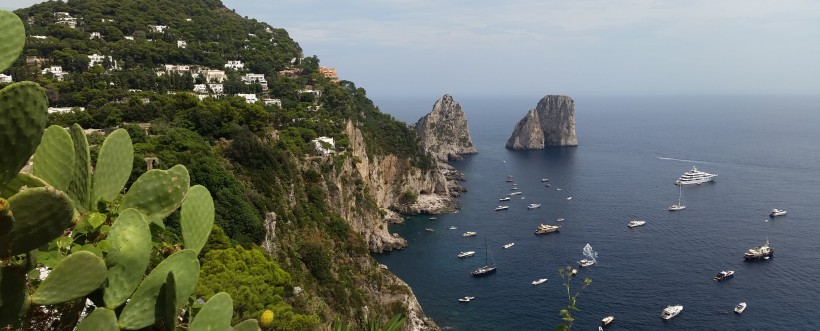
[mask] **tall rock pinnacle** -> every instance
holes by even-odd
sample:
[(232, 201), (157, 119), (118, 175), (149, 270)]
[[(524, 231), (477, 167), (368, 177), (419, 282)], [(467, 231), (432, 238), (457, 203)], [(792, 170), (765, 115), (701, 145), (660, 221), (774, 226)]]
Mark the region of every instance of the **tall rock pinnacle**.
[(478, 153), (473, 144), (469, 132), (466, 117), (460, 105), (449, 95), (444, 95), (435, 103), (432, 111), (420, 119), (415, 125), (415, 130), (420, 140), (421, 148), (439, 161), (458, 160), (462, 155)]
[(550, 146), (578, 146), (575, 128), (575, 104), (571, 97), (559, 95), (547, 95), (539, 101), (536, 108), (531, 110), (517, 123), (511, 136), (506, 144), (506, 148), (516, 150), (543, 149)]

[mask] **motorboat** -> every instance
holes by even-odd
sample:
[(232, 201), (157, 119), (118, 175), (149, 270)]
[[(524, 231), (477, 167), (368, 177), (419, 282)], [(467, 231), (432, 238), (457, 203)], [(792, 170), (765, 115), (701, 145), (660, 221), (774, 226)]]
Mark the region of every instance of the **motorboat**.
[(722, 271), (715, 275), (713, 279), (717, 281), (720, 281), (728, 279), (733, 277), (735, 272), (736, 271), (730, 270), (725, 270), (727, 271)]
[(452, 226), (448, 228), (451, 230), (455, 230), (458, 228), (456, 226)]
[(431, 217), (429, 219), (430, 221), (434, 221), (438, 219), (436, 216)]
[(459, 258), (462, 258), (474, 256), (475, 252), (476, 251), (467, 251), (463, 252), (460, 252), (458, 255)]
[(583, 260), (578, 261), (579, 266), (582, 267), (587, 267), (592, 266), (595, 262), (596, 261), (585, 259), (581, 259)]
[(692, 170), (686, 172), (677, 179), (675, 183), (676, 185), (680, 185), (701, 184), (712, 181), (719, 175), (700, 171), (695, 167), (693, 166)]
[(547, 178), (543, 178), (542, 177), (541, 182), (547, 182), (550, 180)]
[(536, 228), (535, 233), (536, 234), (545, 234), (559, 231), (560, 227), (561, 226), (558, 226), (541, 224)]
[(510, 197), (504, 197), (502, 198), (497, 199), (500, 201), (510, 201)]
[(545, 278), (540, 279), (536, 280), (535, 280), (530, 283), (533, 285), (539, 285), (547, 281), (549, 279)]
[(511, 182), (515, 181), (512, 179), (515, 178), (511, 175), (509, 175), (507, 176), (505, 181), (507, 182)]
[(510, 196), (519, 195), (523, 194), (523, 192), (519, 191), (515, 191), (517, 192), (513, 192), (509, 193)]
[(431, 228), (425, 228), (425, 230), (429, 232), (432, 232), (435, 231)]
[(664, 320), (668, 320), (678, 315), (683, 310), (683, 306), (681, 305), (677, 305), (673, 306), (667, 306), (663, 311), (661, 316)]
[(744, 255), (744, 260), (750, 260), (767, 259), (773, 255), (773, 249), (769, 245), (768, 239), (765, 244), (761, 246), (756, 247), (749, 249)]
[(634, 219), (636, 220), (632, 220), (628, 223), (628, 227), (632, 228), (644, 225), (647, 222), (643, 220)]
[(556, 191), (562, 191), (562, 189), (560, 188), (556, 188)]
[(505, 249), (508, 249), (512, 247), (513, 245), (514, 247), (514, 243), (510, 243), (503, 245), (504, 250)]
[(514, 191), (518, 190), (518, 186), (516, 185), (512, 185), (514, 186), (510, 187), (510, 190)]
[(528, 209), (533, 209), (540, 208), (541, 204), (533, 203), (532, 203), (527, 206)]
[[(497, 268), (493, 259), (490, 251), (487, 244), (486, 237), (485, 238), (485, 266), (479, 268), (473, 271), (472, 270), (472, 275), (476, 277), (484, 276), (492, 273), (496, 272)], [(493, 262), (490, 265), (490, 259)]]
[(474, 236), (478, 233), (472, 231), (468, 231), (463, 234), (464, 237), (469, 237)]
[(500, 211), (509, 209), (509, 206), (500, 205), (493, 210), (497, 211)]
[(462, 303), (467, 303), (474, 299), (475, 297), (470, 296), (466, 296), (462, 298), (459, 298), (458, 301)]
[(774, 217), (786, 215), (787, 212), (788, 211), (775, 208), (776, 209), (772, 209), (771, 213), (769, 215), (770, 217)]
[(602, 319), (601, 324), (602, 327), (605, 327), (613, 323), (614, 319), (614, 316), (609, 315), (611, 316), (606, 316), (606, 317)]
[(567, 200), (571, 200), (573, 198), (571, 196), (566, 198)]
[(562, 222), (566, 219), (562, 218), (559, 218), (558, 217), (557, 222)]
[(741, 302), (734, 308), (734, 312), (739, 314), (744, 312), (743, 311), (746, 309), (747, 305), (745, 302)]

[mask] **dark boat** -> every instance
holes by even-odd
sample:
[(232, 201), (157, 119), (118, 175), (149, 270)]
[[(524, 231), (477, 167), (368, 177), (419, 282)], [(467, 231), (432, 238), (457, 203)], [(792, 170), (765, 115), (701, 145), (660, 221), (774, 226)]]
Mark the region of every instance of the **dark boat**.
[[(479, 268), (473, 271), (472, 270), (472, 275), (478, 277), (487, 275), (496, 272), (497, 268), (496, 268), (494, 260), (492, 257), (487, 244), (486, 237), (485, 238), (485, 266)], [(492, 259), (492, 266), (487, 262)]]

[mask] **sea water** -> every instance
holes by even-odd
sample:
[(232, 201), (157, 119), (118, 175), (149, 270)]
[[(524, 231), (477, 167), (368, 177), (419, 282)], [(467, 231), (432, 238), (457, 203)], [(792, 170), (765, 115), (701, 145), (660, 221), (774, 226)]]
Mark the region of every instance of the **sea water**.
[[(514, 152), (503, 148), (517, 120), (537, 104), (538, 98), (455, 98), (463, 107), (479, 154), (451, 163), (465, 174), (467, 192), (459, 199), (463, 206), (459, 213), (441, 215), (433, 222), (425, 215), (411, 217), (403, 224), (390, 227), (409, 241), (408, 249), (374, 256), (410, 285), (426, 313), (444, 328), (458, 330), (553, 330), (561, 321), (559, 311), (567, 306), (567, 296), (557, 269), (569, 265), (577, 268), (587, 242), (598, 252), (596, 265), (580, 269), (572, 284), (572, 293), (580, 288), (583, 277), (593, 281), (578, 297), (575, 330), (595, 330), (604, 316), (615, 315), (615, 322), (608, 330), (690, 329), (695, 330), (820, 330), (817, 301), (820, 296), (820, 116), (820, 97), (778, 96), (642, 97), (576, 97), (576, 123), (579, 147)], [(376, 100), (381, 110), (411, 124), (431, 110), (435, 100)], [(673, 182), (691, 167), (719, 175), (713, 183), (683, 187), (684, 211), (671, 212), (666, 209), (678, 200), (678, 188)], [(775, 251), (772, 259), (756, 262), (743, 262), (744, 251), (769, 241)], [(478, 279), (469, 272), (485, 264), (485, 237), (499, 271)], [(506, 211), (492, 211), (510, 191), (505, 177), (511, 174), (523, 195), (513, 196)], [(684, 311), (669, 322), (659, 318), (664, 306), (682, 304)], [(541, 223), (562, 226), (559, 233), (536, 235), (532, 232)], [(716, 283), (711, 278), (722, 270), (736, 270), (735, 278)], [(772, 207), (789, 210), (786, 216), (768, 218)], [(645, 220), (647, 225), (629, 229), (626, 223), (635, 218)], [(732, 313), (739, 301), (749, 304), (744, 314)], [(457, 253), (469, 250), (477, 251), (474, 257), (459, 259)], [(475, 296), (471, 303), (458, 303), (458, 297)], [(548, 278), (546, 283), (533, 287), (532, 280)], [(461, 237), (464, 231), (477, 231), (476, 237)], [(529, 203), (542, 203), (542, 208), (527, 210)], [(515, 242), (511, 249), (503, 249), (502, 244)], [(549, 188), (540, 179), (549, 178)]]

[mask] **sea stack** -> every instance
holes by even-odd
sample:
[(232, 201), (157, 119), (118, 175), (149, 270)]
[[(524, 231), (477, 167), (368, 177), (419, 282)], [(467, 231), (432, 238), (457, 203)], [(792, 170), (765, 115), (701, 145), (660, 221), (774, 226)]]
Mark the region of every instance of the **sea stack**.
[(415, 130), (420, 140), (420, 145), (423, 150), (440, 162), (446, 162), (450, 160), (460, 160), (462, 155), (478, 153), (472, 142), (464, 112), (459, 104), (449, 95), (444, 95), (435, 103), (431, 112), (420, 119), (415, 125)]
[(553, 146), (578, 146), (575, 128), (575, 105), (572, 97), (561, 95), (547, 95), (539, 101), (536, 108), (531, 110), (517, 123), (511, 136), (506, 144), (506, 148), (516, 150), (525, 150), (542, 149)]

